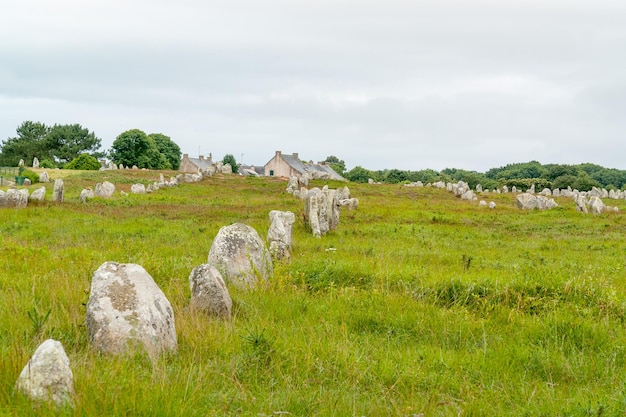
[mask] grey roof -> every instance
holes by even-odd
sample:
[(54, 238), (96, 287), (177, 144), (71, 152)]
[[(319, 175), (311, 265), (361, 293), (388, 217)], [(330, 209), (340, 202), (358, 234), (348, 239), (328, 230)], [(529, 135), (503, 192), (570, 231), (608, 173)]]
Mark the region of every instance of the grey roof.
[(305, 166), (301, 160), (297, 157), (293, 155), (288, 155), (282, 154), (281, 156), (286, 163), (294, 169), (302, 174), (307, 170)]
[(212, 163), (213, 162), (209, 159), (189, 158), (187, 159), (199, 168), (203, 170), (205, 170), (211, 167)]
[(341, 176), (328, 165), (320, 164), (307, 164), (310, 166), (314, 168), (315, 170), (327, 173), (331, 176), (331, 179), (344, 181), (343, 180), (345, 179)]

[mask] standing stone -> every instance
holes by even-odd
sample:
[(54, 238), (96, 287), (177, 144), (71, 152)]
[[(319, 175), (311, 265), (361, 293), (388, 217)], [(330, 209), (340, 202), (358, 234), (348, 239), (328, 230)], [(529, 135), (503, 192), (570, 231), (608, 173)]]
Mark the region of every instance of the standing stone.
[(88, 188), (82, 190), (79, 196), (79, 201), (83, 203), (86, 203), (87, 200), (93, 198), (94, 198), (94, 193), (92, 189), (88, 187)]
[(346, 185), (345, 187), (341, 187), (337, 189), (337, 198), (339, 201), (344, 200), (350, 199), (351, 197), (350, 191), (348, 187)]
[(107, 198), (112, 196), (115, 190), (115, 185), (107, 181), (106, 181), (102, 183), (97, 183), (95, 187), (95, 195), (96, 197), (100, 197)]
[(496, 207), (496, 203), (492, 201), (492, 202), (489, 203), (489, 209), (495, 209)]
[(481, 207), (485, 207), (487, 206), (487, 202), (483, 200), (482, 199), (479, 203), (480, 208)]
[(337, 190), (332, 190), (325, 187), (323, 191), (324, 195), (325, 195), (327, 207), (326, 212), (328, 219), (328, 230), (336, 230), (339, 224), (340, 218), (340, 208), (341, 206), (337, 198)]
[(537, 198), (533, 195), (529, 193), (523, 193), (521, 194), (517, 195), (516, 200), (518, 208), (527, 210), (531, 210), (538, 207), (537, 206), (538, 202), (537, 203)]
[(36, 190), (33, 191), (29, 198), (29, 201), (35, 201), (39, 202), (44, 201), (46, 192), (46, 188), (45, 187), (41, 187)]
[(39, 175), (39, 182), (42, 183), (46, 183), (50, 182), (50, 180), (47, 172), (45, 171)]
[(29, 193), (27, 189), (23, 189), (19, 190), (12, 188), (8, 189), (4, 195), (4, 206), (18, 208), (23, 208), (27, 207), (28, 202), (29, 198)]
[(508, 193), (509, 191), (509, 189), (507, 185), (504, 185), (502, 188), (502, 192), (504, 193)]
[(291, 176), (289, 179), (289, 181), (286, 190), (287, 193), (291, 194), (296, 190), (298, 189), (298, 181), (299, 181), (297, 176)]
[(481, 193), (483, 192), (483, 189), (481, 184), (477, 184), (476, 187), (476, 192)]
[(138, 183), (137, 184), (133, 184), (131, 187), (131, 193), (136, 194), (145, 194), (146, 192), (146, 188), (144, 184)]
[(583, 195), (579, 195), (575, 197), (576, 207), (577, 210), (586, 214), (588, 213), (587, 204), (585, 197)]
[(517, 189), (516, 186), (513, 186), (511, 190), (512, 193), (517, 193)]
[(252, 227), (240, 223), (236, 223), (231, 225), (222, 227), (215, 238), (209, 251), (208, 262), (218, 269), (227, 283), (231, 283), (242, 288), (252, 287), (260, 280), (266, 280), (273, 274), (271, 257), (263, 241)]
[(59, 178), (55, 180), (54, 184), (52, 200), (53, 202), (57, 202), (62, 203), (64, 200), (64, 185), (63, 180)]
[(312, 233), (315, 237), (321, 238), (322, 233), (321, 231), (319, 217), (319, 206), (318, 193), (319, 189), (315, 188), (307, 192), (307, 198), (305, 201), (305, 217), (308, 222), (311, 229)]
[(122, 354), (130, 348), (138, 347), (143, 348), (153, 357), (163, 352), (177, 350), (177, 338), (175, 329), (174, 316), (171, 304), (145, 269), (137, 264), (122, 264), (114, 262), (105, 262), (93, 275), (89, 299), (87, 304), (86, 323), (90, 344), (98, 351), (111, 354)]
[(34, 157), (33, 160), (32, 167), (35, 168), (39, 168), (40, 163), (37, 157)]
[(221, 171), (222, 174), (232, 174), (233, 172), (232, 167), (230, 164), (226, 164), (222, 166)]
[(600, 214), (604, 212), (606, 208), (605, 204), (603, 202), (600, 197), (596, 196), (592, 196), (589, 200), (589, 208), (592, 214)]
[(73, 375), (69, 365), (69, 360), (61, 343), (52, 339), (48, 339), (40, 345), (21, 372), (16, 383), (16, 389), (36, 401), (51, 401), (60, 406), (67, 404), (72, 405), (71, 397), (74, 393)]
[(308, 187), (311, 179), (311, 175), (307, 172), (305, 172), (300, 176), (299, 181), (299, 185), (303, 187)]
[(203, 264), (193, 269), (189, 277), (191, 293), (191, 307), (200, 310), (212, 316), (224, 318), (230, 318), (232, 309), (232, 300), (224, 281), (218, 270), (213, 266), (209, 264)]
[(18, 167), (24, 167), (25, 163), (23, 159), (20, 159), (18, 163)]
[(24, 178), (23, 184), (24, 186), (28, 186), (32, 185), (32, 181), (28, 178)]
[(294, 213), (287, 211), (280, 211), (272, 210), (269, 215), (270, 219), (270, 225), (267, 238), (270, 247), (269, 249), (272, 256), (276, 259), (289, 261), (290, 255), (292, 243), (292, 227), (295, 222), (295, 217)]
[(461, 200), (468, 200), (470, 201), (477, 200), (477, 198), (473, 191), (471, 190), (467, 190), (461, 194)]

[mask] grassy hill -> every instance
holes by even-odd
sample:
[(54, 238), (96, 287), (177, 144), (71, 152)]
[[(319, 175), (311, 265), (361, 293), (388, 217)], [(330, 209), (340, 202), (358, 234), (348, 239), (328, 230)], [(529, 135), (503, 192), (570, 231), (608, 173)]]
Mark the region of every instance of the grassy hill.
[[(276, 179), (221, 176), (144, 195), (129, 195), (78, 203), (80, 189), (107, 180), (128, 192), (132, 183), (155, 181), (159, 173), (147, 171), (51, 172), (52, 179), (64, 175), (67, 201), (62, 206), (48, 201), (22, 210), (0, 209), (0, 415), (129, 415), (214, 416), (233, 415), (355, 416), (560, 415), (567, 416), (622, 415), (626, 409), (626, 270), (626, 201), (605, 201), (621, 210), (597, 216), (579, 214), (570, 199), (557, 199), (561, 207), (546, 212), (517, 210), (513, 194), (480, 197), (498, 204), (494, 211), (457, 198), (443, 190), (385, 185), (348, 184), (361, 205), (356, 212), (343, 211), (338, 230), (316, 240), (303, 223), (303, 203), (283, 192), (287, 183)], [(174, 306), (180, 351), (153, 362), (146, 356), (104, 357), (89, 349), (84, 321), (92, 273), (105, 261), (139, 263), (150, 273)], [(269, 210), (290, 210), (296, 214), (291, 265), (277, 265), (270, 284), (246, 292), (230, 287), (235, 313), (231, 321), (214, 320), (189, 309), (189, 273), (205, 261), (218, 228), (238, 221), (253, 226), (263, 238), (269, 226)], [(13, 390), (17, 376), (39, 344), (48, 337), (62, 341), (71, 362), (76, 388), (75, 409), (35, 408)]]

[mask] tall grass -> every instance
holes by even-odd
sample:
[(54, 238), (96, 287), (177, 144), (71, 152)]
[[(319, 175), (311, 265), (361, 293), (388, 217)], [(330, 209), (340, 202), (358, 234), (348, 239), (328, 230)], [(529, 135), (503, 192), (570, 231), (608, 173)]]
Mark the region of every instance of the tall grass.
[[(350, 184), (352, 194), (361, 200), (357, 212), (343, 211), (339, 229), (318, 240), (309, 234), (302, 218), (303, 203), (283, 192), (287, 184), (279, 180), (221, 176), (144, 195), (129, 195), (78, 203), (80, 189), (108, 179), (127, 192), (132, 183), (157, 180), (158, 173), (143, 171), (63, 173), (66, 186), (66, 202), (34, 204), (23, 210), (0, 209), (0, 415), (131, 415), (212, 416), (232, 415), (361, 416), (552, 415), (573, 416), (622, 415), (626, 412), (626, 352), (625, 311), (626, 219), (620, 212), (594, 216), (577, 213), (572, 201), (560, 199), (561, 208), (543, 212), (516, 210), (513, 195), (492, 195), (499, 207), (492, 211), (461, 200), (440, 189)], [(173, 303), (180, 351), (153, 361), (140, 354), (113, 358), (96, 354), (88, 345), (84, 321), (91, 274), (105, 261), (141, 263)], [(271, 209), (294, 211), (296, 217), (292, 263), (276, 266), (273, 280), (249, 292), (231, 288), (234, 305), (231, 321), (212, 319), (189, 309), (189, 274), (194, 267), (206, 261), (210, 245), (220, 227), (235, 222), (246, 222), (265, 237)], [(76, 394), (73, 410), (33, 404), (14, 392), (15, 379), (39, 343), (50, 337), (63, 342), (75, 376)], [(626, 203), (610, 201), (625, 211)]]

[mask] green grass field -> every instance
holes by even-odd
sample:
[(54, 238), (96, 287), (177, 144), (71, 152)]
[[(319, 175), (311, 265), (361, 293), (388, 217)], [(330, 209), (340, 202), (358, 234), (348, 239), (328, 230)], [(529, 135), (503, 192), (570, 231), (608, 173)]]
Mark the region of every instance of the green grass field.
[[(127, 192), (132, 183), (155, 181), (159, 173), (146, 171), (50, 172), (53, 179), (63, 174), (66, 187), (65, 204), (51, 203), (52, 184), (48, 185), (47, 202), (21, 210), (0, 208), (0, 415), (162, 416), (620, 416), (626, 414), (626, 201), (605, 200), (606, 204), (620, 207), (620, 212), (593, 216), (576, 212), (573, 200), (557, 199), (561, 207), (544, 212), (517, 210), (513, 194), (479, 197), (497, 204), (495, 211), (462, 200), (443, 190), (385, 185), (348, 184), (361, 203), (357, 212), (343, 211), (339, 228), (319, 240), (311, 236), (303, 221), (303, 203), (284, 192), (286, 181), (225, 176), (146, 194), (78, 202), (80, 189), (108, 179)], [(100, 356), (89, 348), (84, 320), (92, 273), (105, 261), (139, 263), (150, 273), (174, 306), (180, 351), (153, 361), (141, 354), (125, 357)], [(206, 262), (211, 243), (220, 227), (236, 222), (246, 223), (266, 237), (270, 209), (294, 211), (292, 263), (276, 266), (272, 281), (249, 292), (230, 287), (234, 305), (231, 321), (212, 319), (189, 309), (189, 274), (194, 267)], [(14, 391), (15, 380), (38, 345), (48, 337), (61, 341), (71, 361), (76, 391), (73, 409), (58, 410), (44, 404), (36, 406)]]

